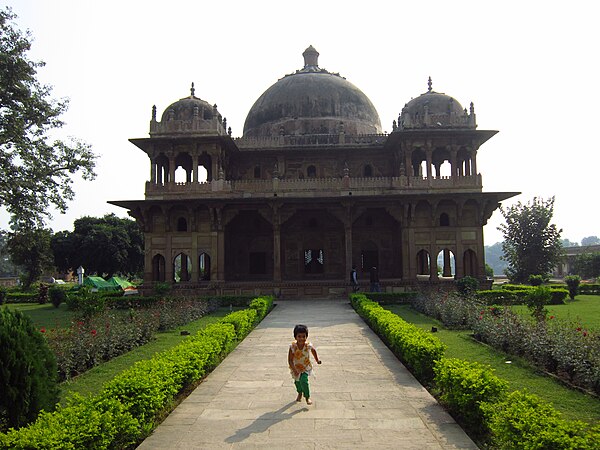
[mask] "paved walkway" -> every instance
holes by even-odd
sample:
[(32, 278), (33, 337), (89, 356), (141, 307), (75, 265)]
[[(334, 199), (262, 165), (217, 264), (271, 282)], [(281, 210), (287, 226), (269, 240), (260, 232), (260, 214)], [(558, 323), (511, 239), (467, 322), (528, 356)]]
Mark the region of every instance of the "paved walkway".
[[(407, 370), (353, 310), (347, 301), (279, 301), (277, 306), (259, 325), (138, 448), (147, 450), (164, 449), (376, 449), (478, 449), (464, 432)], [(287, 365), (287, 349), (293, 338), (293, 326), (299, 322), (309, 326), (309, 340), (313, 342), (323, 362), (316, 370), (316, 377), (310, 380), (313, 406), (295, 402), (296, 393)]]

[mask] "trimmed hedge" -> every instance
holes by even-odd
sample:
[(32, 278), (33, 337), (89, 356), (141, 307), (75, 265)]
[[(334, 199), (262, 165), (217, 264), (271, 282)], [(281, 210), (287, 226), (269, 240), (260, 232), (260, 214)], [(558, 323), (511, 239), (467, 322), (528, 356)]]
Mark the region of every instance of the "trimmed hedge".
[(514, 391), (499, 402), (482, 403), (481, 408), (486, 417), (486, 424), (490, 431), (495, 448), (510, 449), (600, 449), (600, 424), (590, 426), (580, 421), (567, 421), (563, 419), (558, 411), (535, 395), (529, 394), (525, 391)]
[(600, 295), (600, 284), (580, 284), (579, 287), (579, 291), (578, 289), (579, 294), (592, 295)]
[[(526, 286), (508, 286), (508, 289), (478, 291), (475, 297), (489, 305), (516, 305), (525, 304), (526, 297), (535, 288)], [(561, 286), (562, 287), (552, 287), (550, 290), (552, 296), (549, 303), (553, 305), (564, 304), (569, 292)]]
[(391, 348), (398, 357), (412, 369), (416, 377), (424, 381), (432, 380), (434, 373), (433, 369), (436, 361), (442, 357), (446, 347), (441, 341), (427, 332), (405, 321), (395, 314), (383, 308), (377, 303), (370, 300), (363, 294), (354, 294), (350, 296), (352, 305), (357, 312), (370, 326)]
[(435, 375), (434, 382), (440, 394), (440, 399), (447, 405), (450, 410), (461, 418), (463, 423), (476, 430), (484, 424), (484, 414), (480, 407), (483, 402), (493, 402), (503, 398), (508, 387), (508, 383), (495, 375), (493, 369), (489, 366), (453, 358), (442, 358), (434, 368)]
[(8, 303), (38, 303), (38, 299), (39, 297), (37, 292), (16, 292), (6, 291), (5, 302)]
[(157, 354), (149, 360), (140, 361), (108, 382), (97, 396), (76, 399), (72, 405), (60, 408), (54, 413), (42, 413), (36, 422), (29, 426), (0, 435), (0, 448), (23, 449), (76, 449), (80, 448), (97, 449), (117, 449), (126, 448), (139, 441), (149, 434), (156, 424), (157, 419), (169, 406), (178, 394), (198, 381), (209, 370), (216, 366), (222, 357), (233, 348), (242, 329), (249, 331), (245, 326), (249, 318), (254, 323), (263, 318), (272, 306), (272, 298), (263, 296), (245, 316), (234, 312), (171, 349)]
[(411, 292), (389, 293), (381, 293), (372, 292), (362, 294), (370, 300), (378, 303), (382, 305), (395, 304), (410, 304), (419, 296), (419, 292)]

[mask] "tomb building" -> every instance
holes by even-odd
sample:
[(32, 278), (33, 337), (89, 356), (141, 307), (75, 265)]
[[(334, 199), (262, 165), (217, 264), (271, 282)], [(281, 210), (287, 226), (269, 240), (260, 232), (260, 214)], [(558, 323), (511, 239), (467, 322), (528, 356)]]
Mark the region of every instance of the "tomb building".
[(154, 282), (172, 282), (177, 290), (216, 294), (273, 294), (287, 298), (340, 296), (350, 292), (350, 273), (355, 265), (359, 281), (367, 288), (370, 270), (376, 266), (383, 292), (403, 292), (419, 285), (448, 283), (468, 275), (486, 282), (483, 227), (501, 201), (514, 196), (516, 192), (482, 192), (482, 177), (477, 168), (477, 151), (498, 131), (478, 130), (473, 102), (467, 109), (451, 96), (433, 90), (430, 77), (427, 91), (405, 104), (390, 133), (383, 133), (378, 112), (365, 94), (341, 75), (322, 69), (318, 63), (319, 53), (311, 46), (304, 51), (304, 67), (278, 80), (257, 99), (247, 115), (242, 136), (235, 138), (217, 107), (196, 96), (193, 83), (189, 95), (168, 106), (159, 118), (153, 106), (149, 137), (129, 140), (148, 155), (150, 168), (144, 199), (110, 202), (127, 209), (140, 225), (145, 237), (144, 287), (149, 290)]

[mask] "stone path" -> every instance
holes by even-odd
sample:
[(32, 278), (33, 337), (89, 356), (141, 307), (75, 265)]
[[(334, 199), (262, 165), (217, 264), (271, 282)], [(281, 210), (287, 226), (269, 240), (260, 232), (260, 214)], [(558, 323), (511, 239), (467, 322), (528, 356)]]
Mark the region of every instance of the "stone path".
[[(407, 370), (353, 310), (346, 300), (279, 301), (277, 306), (259, 325), (138, 448), (146, 450), (169, 449), (382, 449), (477, 449), (476, 445)], [(295, 402), (296, 393), (287, 365), (287, 349), (293, 338), (293, 328), (298, 322), (309, 326), (309, 340), (313, 342), (323, 362), (316, 370), (316, 377), (310, 379), (313, 406)]]

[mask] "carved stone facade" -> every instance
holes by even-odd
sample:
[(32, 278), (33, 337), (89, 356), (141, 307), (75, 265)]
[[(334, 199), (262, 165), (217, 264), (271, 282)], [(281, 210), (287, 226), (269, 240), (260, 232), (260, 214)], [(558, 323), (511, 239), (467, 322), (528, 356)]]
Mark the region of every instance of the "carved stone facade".
[(382, 134), (378, 114), (366, 96), (343, 78), (318, 67), (316, 50), (310, 46), (304, 53), (305, 67), (279, 80), (259, 98), (249, 113), (242, 138), (234, 138), (217, 108), (196, 97), (192, 84), (191, 94), (168, 107), (158, 122), (153, 107), (149, 138), (130, 140), (150, 158), (150, 181), (146, 182), (145, 200), (110, 202), (128, 209), (144, 230), (146, 251), (144, 285), (166, 281), (183, 290), (228, 294), (274, 294), (286, 297), (327, 297), (347, 294), (351, 267), (356, 264), (360, 280), (366, 285), (371, 267), (377, 267), (383, 290), (394, 292), (412, 289), (419, 283), (438, 284), (468, 275), (485, 280), (483, 226), (501, 202), (517, 193), (482, 192), (482, 178), (477, 169), (477, 151), (496, 131), (477, 130), (473, 103), (468, 111), (450, 96), (433, 91), (430, 79), (428, 91), (407, 103), (390, 134)]

